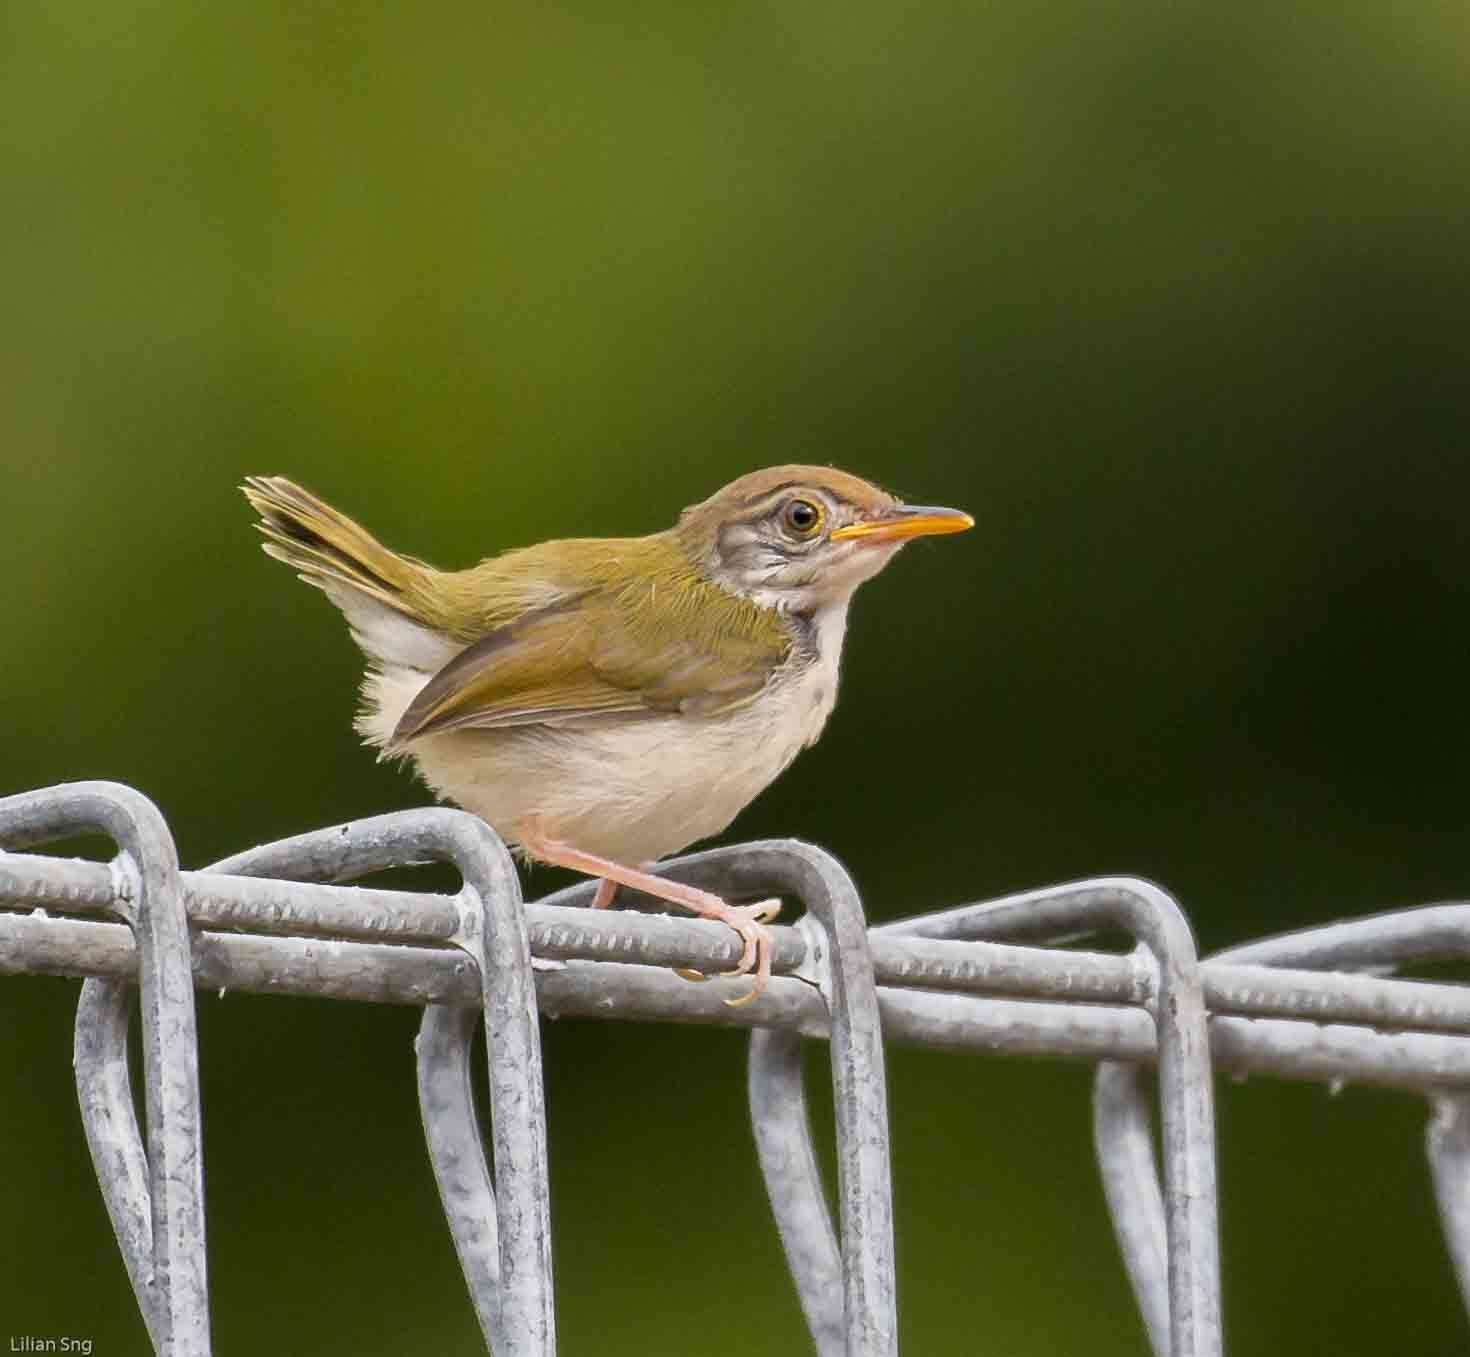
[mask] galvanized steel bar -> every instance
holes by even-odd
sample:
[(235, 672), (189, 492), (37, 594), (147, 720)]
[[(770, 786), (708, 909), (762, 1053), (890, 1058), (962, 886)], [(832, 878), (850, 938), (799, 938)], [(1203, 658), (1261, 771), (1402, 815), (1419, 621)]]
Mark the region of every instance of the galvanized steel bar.
[(1149, 1008), (1158, 1028), (1159, 1074), (1169, 1272), (1171, 1357), (1215, 1357), (1222, 1349), (1219, 1285), (1218, 1220), (1210, 1049), (1203, 987), (1190, 928), (1176, 901), (1153, 883), (1135, 878), (1098, 878), (948, 911), (877, 930), (884, 935), (943, 939), (1058, 935), (1071, 938), (1111, 926), (1129, 932), (1151, 952), (1158, 988)]
[(1155, 1357), (1171, 1357), (1168, 1237), (1164, 1203), (1155, 1158), (1151, 1120), (1140, 1065), (1113, 1061), (1100, 1062), (1094, 1078), (1093, 1114), (1094, 1138), (1105, 1196), (1128, 1274)]
[(1307, 970), (1374, 968), (1437, 960), (1460, 960), (1470, 957), (1470, 903), (1441, 902), (1404, 910), (1390, 911), (1327, 925), (1276, 935), (1229, 947), (1214, 954), (1213, 961), (1299, 967)]
[[(833, 1351), (833, 1320), (839, 1317), (848, 1357), (896, 1357), (898, 1347), (887, 1098), (881, 1018), (861, 904), (850, 878), (837, 861), (818, 848), (792, 840), (756, 843), (737, 853), (718, 849), (684, 862), (696, 873), (717, 869), (721, 892), (740, 895), (773, 890), (794, 893), (808, 910), (808, 971), (803, 977), (817, 988), (829, 1015), (837, 1151), (841, 1290), (831, 1287), (829, 1258), (823, 1278), (798, 1271), (811, 1255), (799, 1242), (791, 1259), (815, 1341)], [(770, 1042), (756, 1036), (751, 1049), (752, 1112), (757, 1121), (772, 1112), (770, 1102), (757, 1095), (774, 1081), (799, 1102), (800, 1062), (790, 1050), (775, 1066), (765, 1064)], [(791, 1178), (777, 1166), (776, 1180), (768, 1179), (768, 1188), (788, 1250), (811, 1213), (797, 1220), (784, 1215)], [(802, 1153), (815, 1172), (809, 1125), (804, 1114), (781, 1119), (782, 1127), (807, 1141)], [(771, 1166), (770, 1142), (757, 1131), (763, 1167)], [(825, 1287), (820, 1303), (809, 1292), (819, 1283)]]
[(825, 1198), (811, 1130), (801, 1066), (802, 1038), (792, 1031), (759, 1029), (752, 1033), (748, 1064), (748, 1092), (757, 1151), (784, 1251), (796, 1285), (799, 1301), (819, 1357), (842, 1357), (849, 1352), (846, 1332), (842, 1257)]
[[(805, 1267), (813, 1249), (824, 1251), (820, 1229), (808, 1248), (804, 1243), (811, 1213), (789, 1214), (791, 1175), (769, 1154), (785, 1132), (780, 1153), (805, 1155), (816, 1172), (794, 1054), (757, 1037), (752, 1044), (750, 1085), (757, 1140), (773, 1204), (814, 1338), (827, 1351), (874, 1357), (897, 1353), (896, 1291), (882, 1022), (861, 902), (847, 872), (826, 852), (795, 840), (778, 840), (710, 850), (658, 866), (660, 872), (735, 899), (791, 894), (804, 904), (815, 927), (776, 930), (778, 967), (801, 965), (803, 978), (824, 1003), (829, 1021), (837, 1143), (840, 1217), (840, 1268), (827, 1250), (818, 1273)], [(762, 1119), (774, 1114), (774, 1096), (794, 1098), (802, 1113), (781, 1117), (763, 1130)], [(552, 899), (583, 899), (591, 888), (583, 885)], [(756, 1018), (772, 998), (769, 994), (751, 1007)], [(825, 1239), (832, 1239), (831, 1222), (825, 1224)], [(778, 1059), (765, 1063), (774, 1048)]]
[(78, 1037), (79, 1093), (94, 1164), (145, 1322), (165, 1357), (207, 1357), (210, 1347), (202, 1165), (202, 1138), (193, 978), (189, 932), (173, 840), (159, 811), (137, 791), (116, 784), (86, 781), (0, 799), (0, 830), (6, 843), (21, 848), (89, 832), (107, 834), (120, 850), (111, 867), (115, 909), (131, 929), (137, 946), (147, 1129), (147, 1231), (140, 1211), (136, 1120), (120, 1112), (126, 1078), (126, 998), (116, 981), (89, 980), (79, 1012), (80, 1023), (105, 1010), (107, 1021), (89, 1038)]
[[(460, 951), (332, 940), (204, 932), (195, 939), (194, 971), (196, 988), (414, 1005), (430, 1002), (480, 1003), (478, 977)], [(1244, 1019), (1218, 1015), (1209, 1022), (1214, 1064), (1224, 1072), (1331, 1083), (1344, 1081), (1412, 1091), (1450, 1090), (1470, 1086), (1470, 1037), (1283, 1019)], [(1143, 1010), (1094, 1004), (1072, 1005), (878, 987), (878, 1001), (886, 1038), (902, 1043), (1012, 1056), (1155, 1061), (1153, 1022)], [(784, 978), (775, 979), (759, 1004), (735, 1010), (724, 1004), (717, 984), (693, 986), (662, 969), (617, 963), (572, 961), (563, 969), (535, 974), (541, 1011), (548, 1016), (672, 1022), (733, 1027), (789, 1027), (811, 1037), (825, 1037), (827, 1025), (822, 1001), (807, 982)], [(0, 911), (0, 974), (127, 977), (137, 975), (137, 954), (126, 927), (102, 922)], [(1324, 988), (1337, 977), (1322, 975)]]
[(757, 857), (784, 858), (787, 878), (825, 933), (823, 954), (816, 959), (816, 982), (829, 1011), (836, 1132), (846, 1332), (850, 1357), (884, 1357), (898, 1352), (895, 1247), (893, 1233), (889, 1126), (881, 1019), (861, 902), (850, 878), (834, 859), (814, 847), (792, 844), (767, 846)]
[[(1437, 1108), (1428, 1143), (1443, 1220), (1463, 1289), (1470, 1294), (1470, 992), (1461, 986), (1346, 972), (1470, 955), (1470, 905), (1452, 903), (1386, 914), (1243, 945), (1200, 964), (1178, 905), (1151, 883), (1118, 877), (1025, 893), (865, 931), (852, 883), (825, 853), (790, 840), (718, 849), (658, 869), (736, 899), (784, 892), (808, 903), (808, 919), (775, 929), (774, 979), (759, 1003), (730, 1009), (731, 982), (692, 986), (662, 968), (729, 969), (740, 949), (729, 929), (703, 921), (633, 912), (592, 913), (586, 884), (522, 909), (509, 858), (482, 822), (447, 810), (408, 812), (303, 835), (226, 859), (209, 872), (179, 873), (166, 827), (144, 798), (110, 784), (80, 784), (0, 802), (0, 835), (9, 849), (88, 828), (110, 833), (122, 851), (111, 865), (0, 851), (0, 972), (86, 975), (77, 1035), (79, 1086), (100, 1180), (155, 1348), (180, 1354), (207, 1351), (192, 985), (429, 1006), (419, 1045), (421, 1094), (437, 1177), (482, 1326), (501, 1357), (549, 1356), (554, 1346), (537, 1010), (550, 1014), (754, 1027), (749, 1085), (758, 1146), (801, 1300), (821, 1356), (896, 1352), (886, 1099), (880, 1039), (1025, 1056), (1100, 1060), (1093, 1117), (1105, 1188), (1156, 1355), (1211, 1357), (1220, 1351), (1210, 1068), (1315, 1080), (1356, 1080), (1428, 1093)], [(843, 1227), (833, 1231), (817, 1172), (800, 1080), (799, 1039), (832, 1035)], [(339, 885), (376, 869), (430, 860), (456, 860), (466, 884), (459, 896)], [(143, 979), (149, 1151), (144, 1157), (128, 1090), (125, 1051), (128, 980)], [(468, 1089), (468, 1043), (480, 1009), (491, 1043), (494, 1189)], [(1154, 1163), (1138, 1064), (1159, 1062), (1165, 1187)], [(1102, 927), (1126, 929), (1147, 949), (1123, 956), (1037, 945), (1086, 936)], [(177, 1133), (154, 1155), (157, 1128), (187, 1126), (192, 1084), (195, 1231)], [(123, 916), (131, 926), (46, 913)]]
[[(440, 847), (462, 872), (466, 888), (462, 898), (464, 924), (459, 942), (478, 961), (489, 1068), (489, 1094), (499, 1269), (496, 1291), (496, 1341), (509, 1357), (552, 1357), (556, 1349), (548, 1161), (538, 1011), (529, 945), (517, 874), (506, 848), (482, 820), (455, 811), (453, 823), (444, 822)], [(486, 1198), (476, 1183), (464, 1197), (456, 1194), (462, 1182), (436, 1157), (436, 1176), (462, 1262), (490, 1242), (480, 1231), (477, 1209)], [(462, 1081), (461, 1116), (475, 1116), (468, 1081)], [(462, 1027), (462, 1044), (468, 1046), (468, 1028)]]
[[(471, 964), (460, 951), (334, 940), (203, 932), (195, 939), (194, 971), (196, 988), (412, 1005), (450, 1001), (479, 1005), (479, 982)], [(1114, 1058), (1152, 1063), (1157, 1057), (1153, 1023), (1143, 1010), (1095, 1004), (1074, 1005), (878, 987), (878, 1001), (886, 1039), (902, 1043), (1010, 1056), (1096, 1060)], [(1247, 1019), (1216, 1015), (1209, 1028), (1214, 1064), (1224, 1072), (1329, 1083), (1346, 1081), (1409, 1091), (1453, 1090), (1470, 1086), (1470, 1037), (1285, 1019)], [(724, 1004), (717, 984), (693, 986), (660, 968), (617, 963), (572, 961), (562, 969), (535, 974), (541, 1011), (548, 1016), (673, 1022), (743, 1028), (791, 1028), (809, 1037), (825, 1037), (828, 1025), (821, 999), (805, 981), (778, 977), (757, 1005), (735, 1010)], [(125, 926), (94, 921), (0, 911), (0, 974), (125, 977), (137, 975), (137, 953)], [(1322, 975), (1324, 988), (1338, 977)]]
[[(861, 903), (844, 869), (824, 851), (791, 839), (709, 850), (654, 869), (716, 891), (729, 898), (766, 897), (774, 891), (796, 895), (820, 926), (821, 956), (812, 957), (814, 933), (779, 929), (773, 966), (778, 972), (804, 965), (829, 1009), (834, 1095), (837, 1123), (844, 1327), (848, 1352), (880, 1356), (897, 1350), (895, 1273), (882, 1026)], [(638, 960), (690, 966), (671, 930), (695, 921), (645, 919), (636, 914), (593, 916), (559, 902), (590, 898), (592, 887), (583, 884), (532, 908), (533, 928), (549, 959), (597, 950), (607, 936), (638, 935)], [(729, 930), (719, 929), (724, 946), (734, 946)], [(706, 971), (710, 965), (701, 958), (694, 967)], [(674, 945), (659, 949), (658, 939)]]
[[(1461, 959), (1470, 954), (1470, 908), (1460, 904), (1441, 904), (1414, 911), (1399, 911), (1263, 939), (1228, 951), (1229, 956), (1266, 964), (1277, 963), (1315, 968), (1366, 967), (1381, 970), (1409, 964)], [(1464, 1305), (1470, 1310), (1470, 1093), (1431, 1094), (1426, 1150), (1441, 1222)]]
[[(180, 874), (195, 927), (382, 942), (449, 943), (461, 925), (455, 901), (437, 894), (306, 883), (192, 871)], [(543, 902), (525, 907), (534, 955), (552, 959), (564, 957), (690, 967), (714, 973), (735, 967), (742, 945), (726, 925), (699, 920), (618, 910), (608, 914)], [(0, 852), (0, 907), (47, 908), (85, 914), (112, 910), (117, 890), (106, 864)], [(777, 928), (773, 972), (790, 973), (805, 960), (805, 942), (793, 929)], [(366, 821), (317, 832), (329, 836), (354, 832)], [(716, 984), (724, 995), (740, 993), (739, 983)], [(248, 853), (225, 860), (237, 870)], [(551, 898), (556, 901), (578, 894), (574, 889)]]
[(473, 1098), (471, 1079), (471, 1048), (481, 1014), (474, 1008), (436, 1004), (425, 1007), (415, 1045), (421, 1114), (434, 1173), (461, 1267), (488, 1350), (500, 1352), (500, 1243), (495, 1191)]
[[(474, 960), (487, 1041), (494, 1168), (492, 1192), (469, 1084), (469, 1044), (476, 1016), (470, 1009), (429, 1006), (417, 1042), (420, 1096), (431, 1160), (471, 1297), (490, 1347), (511, 1357), (551, 1357), (555, 1347), (548, 1171), (538, 1016), (526, 925), (515, 868), (502, 842), (484, 821), (460, 811), (430, 808), (377, 817), (310, 833), (228, 858), (211, 869), (241, 879), (269, 871), (275, 876), (299, 874), (313, 881), (349, 881), (396, 865), (443, 861), (459, 869), (464, 888), (452, 902), (433, 895), (422, 919), (440, 924), (447, 903), (457, 919), (446, 940)], [(427, 927), (409, 906), (392, 927), (423, 937)]]
[(1463, 1303), (1470, 1308), (1470, 1095), (1437, 1095), (1431, 1101), (1432, 1113), (1426, 1133), (1426, 1148), (1437, 1205)]
[(1168, 1240), (1171, 1357), (1217, 1357), (1222, 1352), (1217, 1187), (1212, 1080), (1206, 1010), (1192, 932), (1176, 901), (1150, 882), (1121, 880), (1099, 885), (1098, 913), (1112, 916), (1152, 951), (1159, 975), (1158, 999), (1152, 1010), (1158, 1031), (1164, 1201)]
[(136, 1116), (128, 1057), (128, 1033), (137, 991), (133, 981), (89, 979), (82, 985), (74, 1027), (73, 1065), (83, 1125), (97, 1177), (132, 1288), (154, 1349), (164, 1353), (169, 1343), (167, 1321), (155, 1283), (152, 1207), (148, 1164)]
[[(880, 986), (1143, 1005), (1152, 998), (1153, 968), (1129, 956), (991, 942), (931, 939), (909, 927), (958, 916), (982, 920), (990, 906), (971, 906), (869, 930), (875, 975)], [(181, 876), (194, 927), (385, 942), (443, 942), (456, 930), (454, 902), (429, 893), (234, 879), (184, 871)], [(1264, 1017), (1294, 1017), (1420, 1030), (1470, 1032), (1470, 991), (1461, 986), (1337, 972), (1325, 977), (1305, 968), (1312, 962), (1268, 965), (1242, 959), (1257, 943), (1200, 963), (1206, 1004), (1211, 1012)], [(591, 888), (575, 887), (526, 906), (532, 955), (540, 959), (606, 960), (717, 971), (734, 965), (740, 948), (724, 925), (666, 915), (593, 912), (570, 902), (591, 903)], [(87, 914), (108, 911), (116, 895), (107, 864), (0, 852), (0, 908), (21, 906)], [(1470, 928), (1470, 906), (1431, 906), (1421, 924), (1416, 911), (1358, 921), (1376, 934), (1386, 923), (1411, 932), (1402, 942), (1412, 959), (1451, 959), (1441, 941), (1457, 916), (1460, 928)], [(806, 943), (796, 930), (776, 926), (775, 974), (792, 974), (804, 964)], [(715, 986), (723, 996), (739, 992), (735, 981)], [(693, 858), (662, 866), (675, 870)]]

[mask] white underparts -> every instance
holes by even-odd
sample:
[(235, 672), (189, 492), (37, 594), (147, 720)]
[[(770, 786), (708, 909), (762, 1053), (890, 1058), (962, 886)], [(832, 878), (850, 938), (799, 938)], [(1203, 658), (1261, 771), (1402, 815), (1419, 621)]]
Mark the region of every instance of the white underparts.
[[(667, 714), (578, 720), (500, 729), (464, 729), (420, 737), (407, 750), (425, 781), (440, 795), (487, 819), (507, 841), (518, 842), (517, 826), (533, 817), (544, 833), (588, 852), (630, 863), (657, 859), (719, 832), (821, 732), (835, 704), (847, 606), (845, 598), (812, 618), (811, 645), (775, 674), (758, 697), (731, 712), (710, 716)], [(372, 745), (385, 746), (405, 710), (431, 674), (376, 652), (377, 667), (364, 681), (359, 731)], [(375, 637), (393, 640), (378, 622)], [(420, 658), (419, 639), (413, 637), (413, 658)], [(353, 618), (355, 634), (366, 628)]]

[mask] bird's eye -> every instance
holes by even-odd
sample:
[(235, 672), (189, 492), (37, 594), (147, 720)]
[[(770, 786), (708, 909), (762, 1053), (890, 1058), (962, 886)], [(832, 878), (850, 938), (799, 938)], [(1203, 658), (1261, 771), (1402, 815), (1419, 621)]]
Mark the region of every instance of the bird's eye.
[(794, 535), (800, 537), (809, 537), (819, 528), (823, 517), (820, 507), (809, 500), (797, 498), (788, 502), (782, 512), (782, 520), (785, 527)]

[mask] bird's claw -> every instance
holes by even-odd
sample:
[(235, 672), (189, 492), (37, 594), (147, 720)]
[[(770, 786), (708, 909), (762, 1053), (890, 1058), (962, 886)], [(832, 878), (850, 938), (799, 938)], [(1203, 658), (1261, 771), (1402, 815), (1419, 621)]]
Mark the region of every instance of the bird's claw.
[(775, 898), (749, 905), (730, 907), (732, 914), (740, 917), (725, 920), (741, 938), (744, 945), (740, 961), (733, 970), (722, 973), (727, 979), (754, 973), (751, 988), (746, 994), (723, 1001), (728, 1006), (741, 1007), (758, 998), (767, 987), (771, 972), (773, 937), (766, 925), (778, 916), (781, 902)]
[[(779, 899), (770, 899), (750, 905), (725, 907), (728, 912), (720, 915), (720, 919), (733, 929), (742, 940), (743, 946), (741, 958), (734, 969), (720, 973), (722, 978), (736, 978), (754, 973), (751, 988), (746, 994), (722, 1001), (730, 1007), (741, 1007), (759, 997), (765, 990), (770, 979), (773, 939), (766, 925), (778, 916), (781, 906)], [(681, 967), (674, 970), (680, 977), (693, 982), (703, 982), (711, 977), (695, 969)]]

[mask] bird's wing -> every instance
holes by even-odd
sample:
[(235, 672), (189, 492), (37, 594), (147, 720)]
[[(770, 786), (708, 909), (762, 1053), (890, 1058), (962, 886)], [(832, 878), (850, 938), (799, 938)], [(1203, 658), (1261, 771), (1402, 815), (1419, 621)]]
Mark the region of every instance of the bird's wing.
[(461, 728), (489, 729), (532, 724), (561, 724), (617, 714), (631, 719), (659, 714), (708, 715), (753, 699), (790, 652), (790, 640), (777, 621), (752, 606), (717, 607), (712, 618), (695, 607), (674, 618), (646, 604), (636, 608), (618, 591), (594, 588), (494, 628), (441, 668), (412, 701), (394, 732), (395, 747), (427, 734)]

